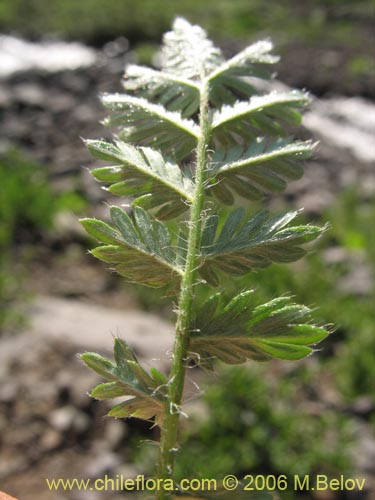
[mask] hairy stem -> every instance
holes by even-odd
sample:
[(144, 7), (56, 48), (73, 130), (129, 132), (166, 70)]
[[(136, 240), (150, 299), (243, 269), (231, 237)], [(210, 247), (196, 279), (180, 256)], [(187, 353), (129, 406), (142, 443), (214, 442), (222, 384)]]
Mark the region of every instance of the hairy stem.
[[(189, 343), (192, 301), (194, 293), (193, 289), (196, 279), (196, 274), (198, 251), (201, 232), (201, 217), (204, 200), (204, 185), (207, 161), (207, 152), (211, 130), (208, 112), (208, 86), (203, 83), (201, 92), (200, 109), (200, 135), (197, 146), (196, 187), (194, 199), (190, 211), (189, 232), (186, 264), (182, 281), (178, 307), (179, 309), (176, 325), (176, 334), (170, 375), (165, 417), (161, 433), (159, 461), (157, 470), (158, 478), (165, 479), (171, 479), (173, 475), (174, 464), (177, 447), (179, 418), (185, 378), (185, 362), (187, 355)], [(162, 490), (156, 493), (156, 500), (165, 500), (170, 495)]]

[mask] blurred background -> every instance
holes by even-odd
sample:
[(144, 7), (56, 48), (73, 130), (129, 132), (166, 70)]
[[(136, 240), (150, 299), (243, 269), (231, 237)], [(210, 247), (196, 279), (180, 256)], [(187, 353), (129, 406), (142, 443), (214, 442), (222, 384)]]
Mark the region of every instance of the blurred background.
[(106, 217), (110, 197), (92, 180), (87, 168), (94, 165), (80, 138), (111, 137), (100, 122), (105, 116), (98, 99), (99, 92), (121, 92), (120, 80), (127, 63), (153, 64), (162, 33), (168, 30), (176, 14), (202, 25), (227, 57), (260, 38), (271, 38), (282, 59), (277, 66), (278, 78), (290, 87), (306, 88), (317, 98), (305, 115), (301, 138), (313, 137), (321, 142), (314, 159), (307, 163), (305, 177), (271, 202), (274, 210), (305, 207), (304, 219), (322, 224), (328, 219), (333, 227), (306, 258), (292, 266), (273, 266), (246, 279), (239, 286), (256, 287), (259, 299), (268, 300), (289, 290), (299, 302), (318, 307), (316, 318), (335, 325), (335, 331), (314, 357), (292, 364), (279, 362), (225, 369), (219, 366), (213, 379), (196, 370), (189, 371), (186, 410), (191, 418), (182, 420), (183, 448), (178, 461), (179, 477), (222, 477), (226, 474), (325, 474), (329, 476), (366, 477), (365, 492), (283, 492), (283, 499), (354, 500), (375, 498), (374, 382), (375, 378), (374, 313), (375, 212), (374, 208), (375, 114), (375, 2), (371, 0), (267, 0), (179, 0), (138, 1), (126, 0), (1, 0), (0, 11), (0, 488), (22, 500), (98, 500), (123, 497), (117, 493), (48, 491), (44, 478), (95, 477), (152, 473), (156, 448), (146, 443), (158, 438), (157, 430), (138, 420), (105, 420), (106, 404), (91, 401), (86, 393), (98, 380), (82, 366), (74, 354), (91, 349), (110, 355), (113, 335), (120, 335), (132, 345), (146, 365), (168, 369), (167, 351), (173, 341), (173, 306), (160, 293), (125, 283), (88, 255), (89, 242), (76, 220), (81, 216)]

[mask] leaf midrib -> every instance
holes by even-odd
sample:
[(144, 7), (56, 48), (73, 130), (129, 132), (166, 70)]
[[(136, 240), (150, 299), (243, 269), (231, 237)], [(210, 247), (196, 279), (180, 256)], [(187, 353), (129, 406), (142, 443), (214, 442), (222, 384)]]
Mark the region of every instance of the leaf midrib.
[[(244, 110), (236, 111), (236, 105), (229, 107), (225, 106), (221, 109), (216, 118), (214, 117), (212, 125), (213, 129), (218, 128), (226, 123), (240, 119), (244, 116), (259, 112), (263, 109), (285, 104), (297, 103), (303, 100), (304, 95), (292, 96), (286, 96), (283, 94), (275, 95), (275, 99), (271, 100), (269, 99), (270, 94), (260, 97), (256, 96), (256, 102), (247, 101), (241, 101), (236, 104), (243, 105)], [(232, 114), (226, 115), (225, 111), (232, 111)], [(264, 99), (263, 103), (261, 98), (268, 98), (268, 100)], [(247, 109), (243, 104), (248, 104)]]
[(300, 146), (296, 146), (287, 150), (285, 149), (274, 150), (273, 152), (268, 152), (261, 154), (249, 157), (248, 158), (225, 164), (225, 163), (218, 167), (215, 173), (220, 173), (229, 172), (233, 170), (241, 169), (259, 163), (263, 163), (275, 159), (287, 156), (290, 154), (295, 154), (308, 152), (307, 143), (305, 147)]
[[(151, 103), (145, 99), (119, 94), (110, 94), (112, 95), (102, 97), (103, 104), (109, 106), (124, 103), (132, 104), (154, 115), (158, 118), (180, 129), (196, 139), (199, 137), (199, 133), (197, 125), (191, 120), (184, 119), (176, 112), (167, 111), (164, 107)], [(112, 100), (109, 100), (108, 97), (112, 97)], [(114, 109), (114, 111), (119, 111), (118, 109)]]
[[(193, 197), (191, 194), (165, 179), (159, 176), (156, 171), (152, 170), (145, 159), (142, 158), (143, 165), (130, 161), (123, 156), (120, 151), (116, 157), (120, 162), (118, 165), (119, 168), (126, 168), (127, 166), (131, 167), (157, 182), (168, 187), (179, 194), (183, 197), (187, 199), (190, 203), (193, 201)], [(125, 180), (112, 183), (112, 185), (121, 183), (122, 182), (126, 182), (126, 178)], [(168, 163), (164, 162), (167, 168)], [(136, 152), (141, 152), (141, 150)], [(176, 165), (177, 169), (179, 167)], [(183, 177), (183, 173), (181, 172), (181, 173)], [(184, 180), (184, 177), (181, 178)]]

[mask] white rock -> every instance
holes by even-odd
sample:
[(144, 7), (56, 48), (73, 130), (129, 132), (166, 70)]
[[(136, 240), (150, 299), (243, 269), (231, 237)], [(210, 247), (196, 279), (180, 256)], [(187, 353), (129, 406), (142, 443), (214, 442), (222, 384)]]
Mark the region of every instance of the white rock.
[(94, 304), (84, 303), (78, 301), (41, 296), (36, 299), (30, 312), (29, 329), (28, 335), (32, 335), (49, 339), (65, 340), (77, 347), (78, 352), (95, 350), (104, 351), (113, 350), (113, 337), (118, 336), (124, 339), (140, 356), (144, 360), (150, 362), (150, 366), (162, 367), (169, 363), (166, 353), (172, 346), (173, 340), (173, 326), (169, 323), (152, 314), (135, 311), (119, 311)]
[(90, 424), (90, 421), (88, 416), (79, 410), (69, 405), (64, 407), (56, 409), (50, 413), (49, 417), (49, 422), (54, 429), (60, 432), (65, 432), (71, 429), (77, 432), (82, 432), (86, 430)]
[(87, 67), (92, 65), (97, 61), (97, 56), (94, 50), (79, 43), (73, 42), (68, 43), (59, 41), (35, 43), (20, 39), (13, 36), (0, 35), (0, 78), (7, 78), (20, 71), (39, 70), (50, 72), (55, 72), (65, 70), (73, 70), (82, 67)]
[(344, 148), (350, 151), (351, 154), (360, 161), (370, 163), (375, 161), (375, 105), (369, 101), (361, 98), (331, 98), (333, 99), (318, 100), (314, 101), (310, 111), (304, 115), (303, 124), (326, 142), (340, 148)]

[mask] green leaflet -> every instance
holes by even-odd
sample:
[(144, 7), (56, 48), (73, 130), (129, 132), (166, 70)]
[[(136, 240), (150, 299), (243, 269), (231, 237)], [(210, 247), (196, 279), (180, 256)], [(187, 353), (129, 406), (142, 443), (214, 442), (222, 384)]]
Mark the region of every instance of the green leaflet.
[(163, 38), (163, 44), (161, 53), (162, 67), (164, 71), (177, 77), (195, 80), (199, 80), (203, 78), (220, 66), (223, 60), (220, 50), (214, 46), (207, 36), (204, 30), (199, 26), (191, 24), (183, 18), (177, 17), (172, 25), (172, 31), (166, 33)]
[(138, 96), (146, 98), (152, 102), (157, 102), (164, 106), (167, 110), (180, 112), (183, 118), (188, 118), (197, 112), (199, 107), (200, 93), (200, 89), (198, 85), (191, 80), (180, 78), (170, 73), (162, 72), (146, 67), (134, 65), (129, 65), (126, 69), (126, 73), (123, 83), (125, 90), (131, 93), (136, 93)]
[(199, 132), (197, 125), (191, 120), (183, 119), (179, 113), (168, 111), (162, 106), (150, 103), (146, 99), (129, 96), (125, 94), (110, 94), (101, 96), (103, 105), (113, 113), (105, 121), (106, 125), (118, 127), (119, 131), (119, 137), (123, 140), (130, 143), (143, 146), (150, 146), (163, 152), (164, 156), (169, 156), (177, 160), (182, 159), (189, 155), (196, 145)]
[(253, 290), (241, 293), (226, 303), (221, 293), (217, 294), (200, 306), (195, 316), (192, 328), (189, 348), (192, 356), (205, 366), (210, 367), (215, 358), (229, 364), (236, 364), (244, 362), (248, 359), (263, 361), (275, 358), (287, 360), (296, 360), (304, 358), (313, 352), (312, 346), (320, 342), (330, 333), (327, 329), (311, 324), (311, 309), (294, 303), (290, 297), (280, 297), (260, 306), (254, 306), (252, 298)]
[(182, 261), (184, 257), (176, 254), (169, 231), (163, 223), (151, 217), (141, 207), (135, 207), (133, 220), (120, 207), (111, 207), (111, 216), (115, 227), (110, 226), (101, 221), (94, 219), (82, 219), (81, 223), (89, 234), (101, 243), (106, 243), (106, 245), (97, 247), (91, 251), (94, 256), (107, 263), (112, 264), (118, 273), (132, 281), (152, 287), (162, 287), (168, 285), (177, 288), (183, 271), (180, 265), (176, 265), (177, 260)]
[(282, 122), (293, 125), (298, 125), (302, 119), (298, 109), (306, 106), (310, 101), (309, 97), (306, 93), (299, 91), (292, 91), (287, 93), (280, 93), (272, 92), (269, 94), (261, 96), (252, 96), (248, 102), (240, 101), (231, 106), (224, 105), (222, 108), (214, 113), (212, 122), (213, 132), (213, 142), (215, 146), (226, 149), (238, 144), (246, 146), (252, 141), (256, 140), (259, 131), (270, 136), (286, 136), (285, 131), (282, 125)]
[(98, 354), (94, 353), (87, 353), (90, 355), (83, 355), (81, 356), (87, 366), (96, 372), (100, 375), (110, 380), (114, 381), (118, 379), (116, 372), (116, 368), (113, 363)]
[(278, 62), (279, 57), (269, 54), (273, 47), (272, 43), (268, 40), (263, 40), (255, 43), (246, 48), (229, 60), (225, 62), (215, 70), (208, 77), (211, 89), (210, 100), (216, 107), (220, 107), (224, 104), (231, 104), (240, 99), (246, 99), (250, 96), (259, 93), (255, 86), (255, 83), (249, 83), (248, 77), (254, 77), (266, 79), (269, 78), (269, 74), (265, 67), (271, 64)]
[(217, 274), (218, 270), (234, 275), (242, 275), (254, 269), (267, 267), (273, 262), (287, 263), (297, 260), (307, 252), (299, 245), (310, 242), (320, 236), (325, 229), (311, 225), (287, 226), (295, 218), (298, 212), (290, 212), (274, 217), (270, 217), (267, 211), (262, 210), (249, 219), (245, 218), (245, 211), (240, 208), (234, 210), (226, 217), (220, 230), (218, 230), (219, 217), (215, 215), (207, 218), (203, 231), (201, 245), (202, 263), (200, 269), (201, 276), (213, 286), (217, 286), (218, 282)]
[(212, 192), (221, 202), (229, 204), (233, 203), (232, 191), (242, 197), (253, 200), (260, 199), (264, 193), (283, 191), (287, 186), (287, 181), (299, 179), (303, 174), (303, 169), (300, 163), (311, 156), (313, 148), (311, 141), (304, 142), (281, 139), (270, 142), (260, 136), (245, 149), (240, 146), (236, 146), (226, 151), (220, 150), (216, 151), (212, 159), (212, 178), (208, 187), (208, 193)]
[(80, 222), (88, 234), (98, 241), (111, 245), (118, 245), (122, 242), (122, 238), (119, 232), (115, 229), (104, 222), (100, 220), (94, 219), (85, 218), (80, 220)]
[(108, 415), (119, 418), (134, 417), (148, 419), (155, 417), (155, 423), (161, 425), (164, 414), (164, 402), (166, 394), (166, 377), (154, 368), (149, 375), (140, 365), (132, 349), (121, 338), (115, 338), (114, 351), (115, 363), (110, 361), (95, 353), (83, 353), (81, 358), (87, 366), (103, 377), (107, 378), (110, 382), (99, 384), (91, 391), (90, 396), (100, 400), (109, 400), (124, 397), (129, 398), (115, 406), (109, 411)]
[(137, 148), (121, 141), (110, 143), (102, 140), (100, 141), (86, 141), (87, 146), (92, 155), (115, 164), (115, 166), (96, 168), (91, 171), (92, 175), (99, 181), (109, 184), (108, 190), (115, 195), (135, 197), (133, 204), (148, 209), (154, 209), (156, 218), (161, 220), (175, 217), (186, 211), (193, 199), (194, 185), (191, 179), (184, 174), (176, 164), (166, 161), (160, 153), (150, 148)]

